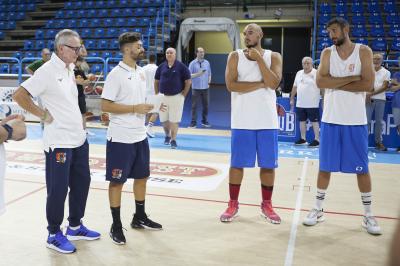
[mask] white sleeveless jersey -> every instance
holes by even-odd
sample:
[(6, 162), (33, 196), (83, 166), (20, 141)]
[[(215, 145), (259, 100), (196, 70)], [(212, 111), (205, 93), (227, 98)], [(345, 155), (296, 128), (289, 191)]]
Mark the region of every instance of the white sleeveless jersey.
[(4, 185), (5, 171), (6, 161), (4, 145), (2, 144), (0, 144), (0, 215), (4, 213), (5, 211), (4, 191)]
[[(278, 118), (276, 104), (276, 95), (275, 90), (268, 88), (260, 88), (260, 89), (247, 93), (231, 92), (231, 128), (236, 129), (249, 129), (253, 130), (264, 129), (278, 129)], [(237, 68), (238, 72), (238, 81), (247, 82), (258, 82), (262, 80), (261, 72), (256, 61), (248, 60), (240, 48), (238, 51), (238, 64)], [(263, 58), (268, 68), (271, 66), (271, 50), (265, 50)]]
[[(322, 118), (322, 122), (343, 125), (366, 125), (367, 121), (365, 103), (366, 92), (351, 92), (333, 89), (326, 89), (324, 97), (324, 105)], [(353, 52), (346, 60), (342, 60), (338, 54), (335, 45), (331, 46), (330, 65), (330, 75), (333, 77), (343, 77), (361, 75), (360, 44), (356, 44)]]

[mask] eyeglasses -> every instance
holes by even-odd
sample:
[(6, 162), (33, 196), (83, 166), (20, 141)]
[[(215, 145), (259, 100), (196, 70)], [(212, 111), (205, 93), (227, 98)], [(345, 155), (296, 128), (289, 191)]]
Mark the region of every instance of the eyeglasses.
[(71, 49), (72, 50), (77, 54), (78, 54), (80, 50), (82, 47), (83, 46), (75, 47), (69, 45), (63, 44), (65, 46)]

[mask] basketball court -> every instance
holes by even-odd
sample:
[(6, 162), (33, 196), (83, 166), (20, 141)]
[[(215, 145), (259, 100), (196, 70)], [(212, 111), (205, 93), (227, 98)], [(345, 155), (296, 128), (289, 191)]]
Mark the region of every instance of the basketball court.
[[(398, 193), (400, 168), (398, 155), (393, 151), (383, 154), (370, 149), (370, 168), (373, 180), (373, 210), (384, 233), (380, 236), (369, 235), (361, 226), (362, 206), (355, 175), (333, 174), (325, 203), (326, 221), (308, 229), (301, 223), (308, 210), (313, 206), (318, 165), (318, 149), (298, 148), (289, 143), (279, 143), (280, 155), (275, 184), (273, 202), (277, 212), (282, 217), (282, 225), (273, 225), (260, 216), (261, 195), (257, 169), (246, 169), (239, 199), (240, 205), (239, 216), (231, 223), (227, 224), (219, 222), (219, 216), (226, 207), (228, 198), (229, 141), (230, 132), (225, 130), (181, 129), (178, 138), (179, 150), (172, 150), (163, 144), (162, 128), (156, 127), (156, 138), (150, 140), (151, 150), (151, 177), (148, 184), (147, 211), (150, 216), (163, 225), (163, 231), (137, 230), (129, 228), (134, 206), (131, 182), (124, 186), (121, 215), (127, 241), (126, 246), (116, 246), (108, 235), (112, 220), (108, 200), (108, 183), (104, 181), (105, 163), (105, 128), (91, 129), (95, 136), (89, 136), (92, 179), (84, 223), (102, 234), (101, 240), (76, 242), (77, 253), (62, 255), (45, 247), (47, 235), (45, 213), (46, 191), (44, 173), (44, 157), (41, 146), (40, 127), (36, 124), (30, 124), (28, 130), (28, 138), (23, 142), (11, 142), (6, 144), (8, 165), (5, 186), (7, 211), (1, 218), (0, 236), (1, 265), (25, 264), (46, 265), (247, 265), (382, 265), (386, 262), (388, 249), (398, 217), (400, 197)], [(66, 204), (66, 220), (68, 209)]]

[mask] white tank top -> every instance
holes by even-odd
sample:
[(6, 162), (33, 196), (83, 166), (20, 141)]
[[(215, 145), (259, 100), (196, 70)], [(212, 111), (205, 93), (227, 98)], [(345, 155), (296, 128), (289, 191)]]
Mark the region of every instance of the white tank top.
[[(231, 128), (236, 129), (250, 129), (254, 130), (261, 129), (278, 129), (278, 118), (276, 104), (276, 95), (275, 90), (268, 88), (260, 88), (260, 89), (247, 93), (231, 92)], [(238, 81), (253, 82), (258, 82), (262, 80), (262, 76), (257, 62), (247, 59), (243, 52), (240, 48), (238, 51), (238, 64), (237, 68), (238, 72)], [(271, 50), (264, 50), (263, 58), (268, 68), (271, 66)]]
[(6, 161), (4, 145), (2, 144), (0, 144), (0, 215), (4, 213), (5, 211), (4, 189), (4, 183), (5, 173)]
[[(323, 122), (342, 125), (366, 125), (367, 121), (365, 103), (366, 92), (351, 92), (333, 89), (326, 89), (324, 97), (324, 106), (322, 118)], [(342, 60), (338, 54), (335, 45), (331, 46), (330, 65), (330, 75), (333, 77), (343, 77), (361, 75), (360, 44), (356, 44), (353, 52), (346, 60)]]

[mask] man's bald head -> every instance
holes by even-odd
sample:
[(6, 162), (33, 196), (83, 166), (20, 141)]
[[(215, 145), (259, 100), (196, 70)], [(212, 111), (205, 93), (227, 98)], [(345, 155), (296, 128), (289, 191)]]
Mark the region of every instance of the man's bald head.
[(170, 47), (168, 48), (167, 49), (165, 53), (166, 54), (166, 58), (169, 64), (173, 64), (173, 63), (176, 59), (176, 50), (174, 48)]
[(261, 47), (261, 40), (263, 36), (263, 32), (261, 27), (257, 24), (253, 23), (246, 25), (243, 32), (245, 45), (248, 48), (253, 48), (258, 46)]

